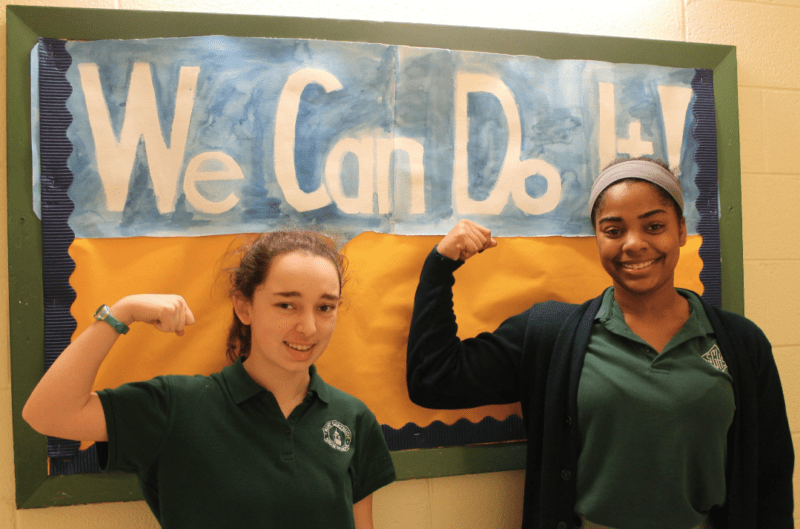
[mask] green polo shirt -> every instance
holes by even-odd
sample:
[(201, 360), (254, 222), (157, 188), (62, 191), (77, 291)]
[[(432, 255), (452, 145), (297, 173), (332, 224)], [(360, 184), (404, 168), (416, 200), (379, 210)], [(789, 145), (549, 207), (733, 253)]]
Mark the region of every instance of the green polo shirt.
[(724, 505), (727, 435), (735, 410), (732, 380), (716, 342), (712, 327), (696, 294), (679, 290), (689, 301), (691, 312), (688, 321), (659, 354), (627, 326), (611, 289), (606, 290), (592, 330), (578, 389), (578, 424), (580, 440), (575, 511), (593, 522), (620, 529), (689, 529), (701, 523), (714, 505)]
[(252, 380), (240, 360), (212, 376), (162, 376), (146, 382), (126, 384), (117, 389), (98, 392), (105, 412), (109, 442), (97, 444), (101, 469), (136, 473), (146, 501), (163, 528), (209, 529), (232, 528), (354, 528), (352, 505), (395, 479), (395, 472), (385, 439), (376, 418), (361, 401), (326, 384), (311, 366), (311, 382), (306, 399), (285, 419), (273, 394)]

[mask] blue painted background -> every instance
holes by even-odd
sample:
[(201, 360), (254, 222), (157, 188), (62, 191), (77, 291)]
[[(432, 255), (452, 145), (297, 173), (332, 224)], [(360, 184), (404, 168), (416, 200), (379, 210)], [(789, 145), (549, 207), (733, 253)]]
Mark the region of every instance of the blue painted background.
[[(499, 215), (469, 216), (491, 228), (498, 236), (591, 235), (586, 202), (593, 179), (601, 168), (598, 152), (598, 82), (613, 83), (616, 96), (616, 136), (626, 138), (630, 122), (641, 122), (643, 140), (653, 141), (654, 156), (666, 159), (667, 150), (658, 85), (690, 87), (695, 70), (584, 61), (552, 61), (530, 57), (327, 41), (216, 37), (118, 41), (68, 42), (67, 49), (74, 60), (67, 76), (74, 90), (67, 105), (74, 118), (68, 133), (74, 149), (68, 165), (76, 177), (69, 193), (76, 206), (69, 222), (77, 237), (180, 236), (262, 231), (289, 223), (315, 223), (352, 234), (368, 231), (407, 234), (442, 234), (458, 220), (453, 199), (456, 76), (459, 71), (488, 74), (502, 80), (514, 95), (522, 129), (521, 159), (540, 159), (555, 167), (561, 178), (563, 196), (554, 210), (537, 216), (524, 213), (510, 201)], [(169, 140), (181, 65), (201, 67), (181, 174), (191, 158), (206, 151), (221, 151), (231, 156), (242, 169), (244, 180), (200, 183), (197, 189), (209, 200), (220, 200), (232, 192), (239, 201), (230, 211), (215, 215), (197, 212), (186, 199), (180, 185), (174, 212), (158, 213), (145, 148), (140, 141), (123, 212), (109, 212), (105, 206), (105, 191), (98, 173), (95, 148), (77, 67), (82, 63), (97, 63), (107, 109), (117, 136), (123, 127), (132, 68), (136, 62), (150, 64), (163, 136)], [(379, 214), (376, 199), (373, 213), (353, 215), (342, 212), (335, 203), (302, 213), (287, 204), (275, 174), (273, 144), (277, 103), (289, 75), (303, 68), (322, 68), (335, 76), (344, 88), (329, 92), (312, 83), (303, 90), (296, 126), (295, 167), (300, 188), (309, 193), (324, 184), (323, 172), (329, 150), (343, 137), (409, 137), (424, 146), (425, 214), (410, 214), (402, 190), (407, 189), (408, 157), (395, 154), (389, 174), (393, 187), (391, 212)], [(505, 157), (510, 132), (498, 99), (489, 93), (475, 92), (468, 97), (468, 133), (469, 197), (482, 201), (492, 190)], [(689, 232), (696, 233), (697, 213), (693, 205), (696, 197), (692, 108), (690, 103), (684, 130), (681, 170)], [(345, 195), (355, 196), (358, 185), (358, 160), (350, 154), (342, 162), (341, 175)], [(525, 182), (529, 195), (536, 196), (546, 191), (545, 179), (532, 174)]]

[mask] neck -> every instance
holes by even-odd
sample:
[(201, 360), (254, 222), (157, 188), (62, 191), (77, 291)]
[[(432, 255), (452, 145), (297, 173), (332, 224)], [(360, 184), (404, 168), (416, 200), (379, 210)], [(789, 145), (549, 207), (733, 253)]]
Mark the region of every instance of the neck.
[(674, 314), (676, 309), (678, 309), (685, 304), (685, 298), (679, 294), (671, 283), (655, 292), (646, 293), (642, 294), (634, 292), (628, 291), (615, 285), (614, 294), (615, 300), (622, 311), (624, 315), (634, 316), (640, 318), (653, 318), (657, 319), (664, 318), (664, 314)]
[(259, 384), (271, 392), (280, 403), (287, 401), (292, 401), (303, 397), (307, 393), (310, 383), (310, 374), (309, 370), (297, 372), (287, 372), (265, 364), (258, 362), (257, 358), (252, 356), (243, 363), (244, 368), (253, 379)]

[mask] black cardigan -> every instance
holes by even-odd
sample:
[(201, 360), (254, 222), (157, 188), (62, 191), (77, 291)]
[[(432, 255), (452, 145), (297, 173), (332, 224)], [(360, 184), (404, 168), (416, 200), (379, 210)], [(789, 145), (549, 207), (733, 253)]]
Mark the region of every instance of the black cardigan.
[[(527, 435), (527, 460), (522, 528), (567, 529), (577, 524), (573, 512), (577, 463), (577, 388), (590, 331), (602, 296), (580, 305), (551, 301), (540, 303), (505, 321), (492, 333), (485, 332), (462, 341), (458, 339), (452, 298), (453, 272), (463, 263), (443, 257), (434, 251), (427, 257), (416, 293), (408, 344), (407, 381), (411, 401), (428, 408), (451, 409), (520, 402)], [(793, 446), (779, 377), (768, 340), (755, 324), (741, 316), (702, 303), (732, 377), (736, 410), (728, 438), (727, 499), (725, 507), (711, 512), (714, 529), (793, 528)]]

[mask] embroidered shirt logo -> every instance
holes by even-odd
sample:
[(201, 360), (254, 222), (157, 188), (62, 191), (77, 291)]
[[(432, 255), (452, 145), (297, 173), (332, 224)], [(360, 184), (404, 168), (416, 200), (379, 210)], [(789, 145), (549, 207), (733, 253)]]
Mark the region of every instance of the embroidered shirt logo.
[(728, 368), (727, 364), (726, 364), (719, 348), (716, 344), (708, 351), (701, 357), (710, 364), (717, 369), (722, 372), (726, 372)]
[(336, 449), (343, 452), (347, 452), (349, 450), (352, 439), (352, 435), (350, 429), (338, 421), (334, 420), (329, 420), (322, 429), (324, 435), (324, 439), (327, 444)]

